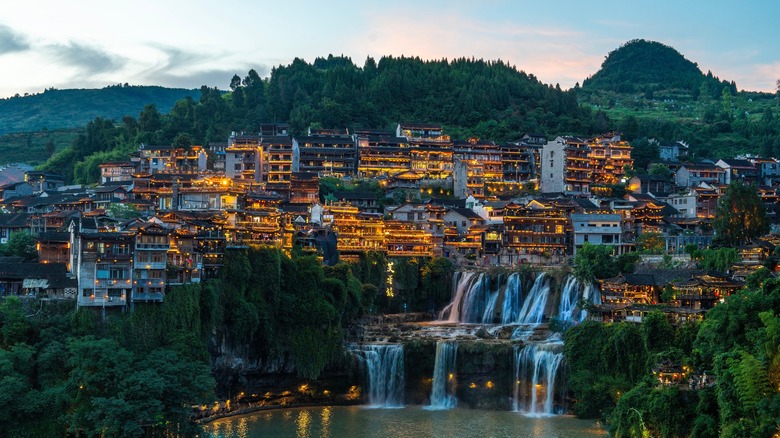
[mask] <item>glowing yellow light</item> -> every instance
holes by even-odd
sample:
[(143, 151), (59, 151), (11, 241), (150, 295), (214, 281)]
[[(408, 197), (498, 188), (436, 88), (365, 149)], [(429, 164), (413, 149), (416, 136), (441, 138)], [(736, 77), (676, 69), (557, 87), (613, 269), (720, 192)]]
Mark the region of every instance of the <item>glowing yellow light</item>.
[(476, 384), (472, 382), (472, 383), (469, 384), (469, 388), (471, 389), (475, 389), (477, 385)]
[(488, 381), (486, 382), (486, 386), (488, 389), (492, 389), (494, 386), (493, 382), (492, 381)]

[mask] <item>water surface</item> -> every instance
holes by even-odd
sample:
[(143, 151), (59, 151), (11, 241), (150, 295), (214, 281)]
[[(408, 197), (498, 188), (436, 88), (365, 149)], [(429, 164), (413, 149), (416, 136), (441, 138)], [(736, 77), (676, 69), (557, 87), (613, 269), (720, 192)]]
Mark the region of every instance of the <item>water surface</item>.
[(477, 437), (481, 438), (498, 437), (566, 438), (604, 436), (608, 433), (592, 421), (563, 416), (540, 418), (530, 418), (515, 412), (460, 409), (436, 411), (425, 410), (417, 406), (400, 409), (371, 409), (361, 406), (348, 407), (319, 407), (265, 411), (218, 420), (205, 426), (205, 436), (211, 438), (240, 438), (261, 437), (265, 438), (288, 437), (306, 438), (325, 437), (329, 438), (360, 437), (386, 438), (463, 437)]

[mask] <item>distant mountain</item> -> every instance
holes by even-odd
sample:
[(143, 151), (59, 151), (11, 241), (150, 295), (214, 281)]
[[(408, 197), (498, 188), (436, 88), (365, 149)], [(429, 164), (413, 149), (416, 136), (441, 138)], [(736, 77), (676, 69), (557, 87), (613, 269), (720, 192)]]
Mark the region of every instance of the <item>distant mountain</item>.
[(156, 86), (124, 86), (119, 85), (98, 89), (68, 89), (62, 90), (50, 89), (38, 94), (0, 99), (0, 134), (81, 127), (97, 117), (117, 120), (128, 114), (136, 118), (146, 104), (155, 104), (161, 113), (167, 113), (177, 101), (189, 96), (196, 100), (200, 97), (200, 90), (175, 89)]
[(702, 73), (697, 64), (688, 60), (674, 48), (658, 42), (642, 40), (631, 40), (613, 51), (609, 53), (598, 72), (583, 82), (583, 89), (590, 90), (611, 91), (621, 93), (628, 93), (676, 89), (685, 90), (695, 94), (705, 80), (713, 80), (712, 75), (706, 76)]
[[(597, 111), (597, 119), (602, 121), (599, 127), (620, 130), (628, 140), (654, 138), (663, 142), (686, 141), (691, 147), (691, 155), (695, 158), (722, 158), (748, 153), (780, 157), (780, 117), (777, 117), (780, 101), (775, 94), (737, 90), (736, 82), (721, 80), (710, 72), (702, 73), (697, 64), (687, 59), (675, 49), (658, 42), (642, 40), (632, 40), (609, 53), (598, 72), (586, 79), (577, 91), (579, 104)], [(648, 154), (645, 161), (651, 161), (658, 158)]]

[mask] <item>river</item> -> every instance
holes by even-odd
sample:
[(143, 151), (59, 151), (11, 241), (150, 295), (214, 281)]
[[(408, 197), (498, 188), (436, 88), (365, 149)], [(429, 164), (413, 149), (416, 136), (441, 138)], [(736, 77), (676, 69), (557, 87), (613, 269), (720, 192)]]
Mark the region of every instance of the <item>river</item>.
[(607, 432), (592, 421), (582, 420), (567, 416), (532, 418), (516, 412), (463, 409), (439, 410), (425, 410), (418, 406), (395, 409), (372, 409), (360, 406), (347, 407), (316, 407), (265, 411), (221, 419), (205, 425), (205, 438), (246, 438), (257, 437), (338, 438), (369, 437), (373, 438), (476, 437), (482, 438), (501, 437), (565, 438), (607, 436)]

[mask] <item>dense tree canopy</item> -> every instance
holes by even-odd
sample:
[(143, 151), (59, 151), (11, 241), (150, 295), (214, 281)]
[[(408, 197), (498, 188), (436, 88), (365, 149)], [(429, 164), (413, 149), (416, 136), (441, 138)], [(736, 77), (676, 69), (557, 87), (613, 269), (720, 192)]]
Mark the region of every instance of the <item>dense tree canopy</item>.
[(769, 224), (766, 214), (766, 209), (763, 202), (759, 196), (754, 185), (737, 181), (731, 183), (724, 194), (719, 200), (714, 220), (712, 224), (716, 232), (716, 238), (719, 243), (726, 246), (734, 246), (746, 244), (756, 238), (764, 235), (769, 232)]
[[(755, 287), (733, 294), (707, 313), (704, 322), (673, 327), (661, 312), (647, 314), (641, 325), (626, 323), (605, 324), (588, 321), (567, 331), (565, 335), (565, 353), (570, 372), (569, 383), (575, 398), (573, 410), (580, 417), (603, 417), (607, 419), (612, 435), (618, 437), (653, 436), (688, 437), (772, 437), (780, 426), (780, 296), (780, 281), (770, 278), (764, 273), (757, 273), (758, 277), (749, 279), (747, 284)], [(670, 363), (689, 368), (687, 377), (697, 379), (707, 375), (710, 383), (704, 386), (696, 385), (694, 390), (686, 380), (680, 385), (661, 385), (651, 369), (661, 363)]]

